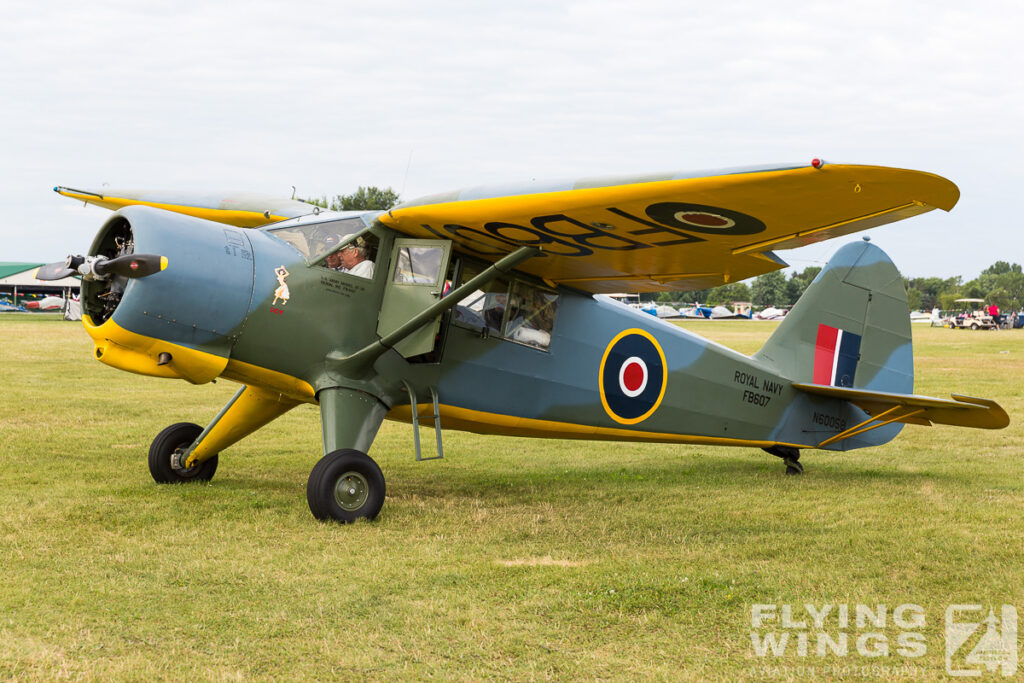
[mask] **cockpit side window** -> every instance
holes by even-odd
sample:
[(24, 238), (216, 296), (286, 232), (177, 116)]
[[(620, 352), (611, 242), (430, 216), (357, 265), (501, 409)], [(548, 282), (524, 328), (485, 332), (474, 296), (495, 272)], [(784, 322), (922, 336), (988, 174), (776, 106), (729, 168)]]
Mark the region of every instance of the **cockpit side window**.
[(345, 237), (366, 229), (366, 223), (358, 217), (344, 219), (292, 226), (268, 230), (268, 233), (290, 244), (301, 252), (308, 262), (312, 263), (320, 259), (338, 246)]

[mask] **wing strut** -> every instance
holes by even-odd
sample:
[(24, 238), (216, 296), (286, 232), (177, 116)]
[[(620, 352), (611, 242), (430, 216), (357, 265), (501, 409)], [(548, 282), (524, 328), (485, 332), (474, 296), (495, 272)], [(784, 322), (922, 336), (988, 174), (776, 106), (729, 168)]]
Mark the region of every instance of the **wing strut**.
[(346, 376), (357, 376), (369, 368), (378, 357), (437, 316), (458, 304), (461, 300), (484, 284), (506, 273), (521, 263), (540, 253), (541, 249), (535, 246), (522, 246), (498, 261), (464, 284), (458, 287), (389, 334), (359, 350), (347, 356), (338, 357), (333, 352), (326, 357), (330, 368)]
[[(898, 411), (902, 406), (897, 405), (892, 407), (880, 414), (872, 417), (842, 432), (819, 443), (815, 448), (822, 448), (832, 443), (864, 433), (892, 423), (902, 421), (924, 412), (923, 408), (914, 409), (903, 413), (899, 413), (887, 420), (881, 419), (891, 414)], [(876, 424), (869, 424), (876, 421)]]

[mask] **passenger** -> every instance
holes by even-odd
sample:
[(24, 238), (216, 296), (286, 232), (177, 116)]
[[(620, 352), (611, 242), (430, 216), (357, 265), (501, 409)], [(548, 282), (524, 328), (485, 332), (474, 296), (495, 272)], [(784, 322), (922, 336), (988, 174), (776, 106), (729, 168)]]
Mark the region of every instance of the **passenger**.
[(373, 277), (374, 269), (374, 263), (368, 259), (369, 255), (369, 248), (365, 238), (359, 237), (354, 242), (350, 243), (340, 250), (342, 265), (341, 271), (350, 274), (369, 279)]
[(341, 249), (328, 255), (325, 260), (326, 266), (333, 270), (369, 279), (373, 277), (374, 271), (374, 263), (369, 258), (369, 248), (365, 239), (360, 237)]
[(501, 328), (501, 324), (507, 304), (507, 295), (504, 293), (488, 293), (485, 297), (485, 303), (482, 313), (488, 327), (495, 332), (499, 332)]

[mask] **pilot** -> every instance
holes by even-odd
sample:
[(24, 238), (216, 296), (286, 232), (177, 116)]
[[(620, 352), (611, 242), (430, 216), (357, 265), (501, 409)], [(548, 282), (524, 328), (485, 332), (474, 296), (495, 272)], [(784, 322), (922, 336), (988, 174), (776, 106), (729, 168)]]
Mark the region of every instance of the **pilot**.
[(339, 251), (341, 266), (338, 271), (369, 279), (373, 277), (374, 269), (374, 263), (369, 258), (369, 247), (367, 242), (363, 237), (359, 237), (344, 247)]
[[(323, 251), (329, 251), (341, 242), (342, 238), (341, 234), (332, 233), (322, 236), (323, 247)], [(330, 252), (325, 259), (325, 266), (333, 270), (339, 270), (342, 268), (340, 256), (339, 252)]]
[(327, 255), (325, 259), (325, 266), (332, 270), (341, 271), (343, 267), (342, 265), (342, 261), (340, 252), (336, 251)]

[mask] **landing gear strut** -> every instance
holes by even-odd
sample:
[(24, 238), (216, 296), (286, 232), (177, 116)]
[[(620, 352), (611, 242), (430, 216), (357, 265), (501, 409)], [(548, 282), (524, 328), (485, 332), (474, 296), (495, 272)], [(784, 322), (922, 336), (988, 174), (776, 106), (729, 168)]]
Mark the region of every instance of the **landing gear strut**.
[(773, 446), (762, 449), (766, 452), (777, 457), (781, 458), (786, 466), (786, 475), (799, 475), (803, 473), (804, 469), (802, 465), (799, 461), (800, 454), (799, 449), (783, 446)]

